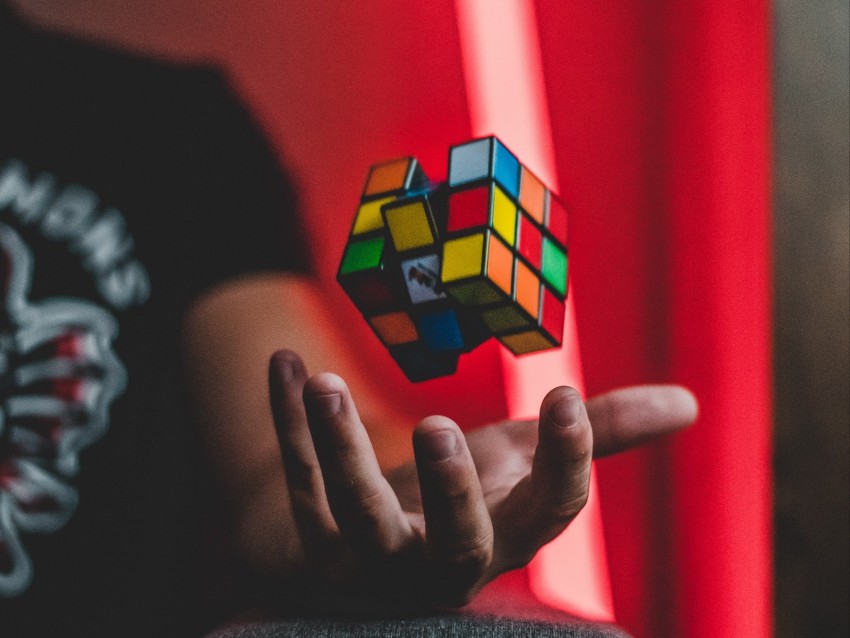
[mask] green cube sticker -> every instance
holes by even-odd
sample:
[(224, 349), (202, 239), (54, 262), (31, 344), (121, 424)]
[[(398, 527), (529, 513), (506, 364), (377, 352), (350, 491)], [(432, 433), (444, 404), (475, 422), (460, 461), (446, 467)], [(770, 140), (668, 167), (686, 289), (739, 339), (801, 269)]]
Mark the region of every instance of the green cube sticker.
[(380, 266), (385, 241), (384, 237), (375, 237), (369, 239), (358, 241), (352, 241), (347, 247), (340, 270), (342, 275), (376, 268)]
[(567, 256), (550, 238), (546, 237), (543, 243), (542, 266), (542, 272), (544, 279), (558, 291), (562, 295), (566, 295), (567, 277)]

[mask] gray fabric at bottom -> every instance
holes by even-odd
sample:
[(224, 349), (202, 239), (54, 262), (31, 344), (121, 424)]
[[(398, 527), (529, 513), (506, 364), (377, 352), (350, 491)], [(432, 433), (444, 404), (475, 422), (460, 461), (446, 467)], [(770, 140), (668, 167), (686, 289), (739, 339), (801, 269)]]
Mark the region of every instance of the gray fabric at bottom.
[(542, 622), (491, 617), (469, 616), (435, 616), (389, 620), (371, 620), (361, 621), (321, 619), (293, 619), (258, 622), (222, 628), (210, 634), (206, 638), (284, 638), (293, 637), (322, 638), (628, 638), (627, 634), (613, 625), (587, 623), (577, 620), (573, 622)]

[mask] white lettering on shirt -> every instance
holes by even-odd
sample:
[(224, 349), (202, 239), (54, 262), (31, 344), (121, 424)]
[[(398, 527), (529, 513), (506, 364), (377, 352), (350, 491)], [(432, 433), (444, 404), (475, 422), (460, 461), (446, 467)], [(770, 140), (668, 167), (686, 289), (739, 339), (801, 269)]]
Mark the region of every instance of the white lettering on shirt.
[(117, 208), (102, 207), (99, 198), (93, 190), (78, 184), (61, 184), (54, 174), (43, 172), (31, 177), (26, 164), (13, 158), (0, 171), (0, 212), (6, 211), (22, 225), (34, 227), (47, 239), (64, 243), (69, 251), (81, 257), (83, 267), (94, 277), (97, 290), (114, 308), (123, 309), (144, 303), (150, 296), (150, 277), (144, 265), (133, 257), (134, 241), (127, 228), (124, 216)]

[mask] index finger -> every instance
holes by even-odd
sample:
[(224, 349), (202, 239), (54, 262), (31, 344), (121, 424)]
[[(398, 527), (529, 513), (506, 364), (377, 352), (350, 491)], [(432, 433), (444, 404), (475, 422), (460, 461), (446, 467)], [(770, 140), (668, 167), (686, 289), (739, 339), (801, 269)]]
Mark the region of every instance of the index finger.
[(331, 511), (343, 536), (356, 554), (389, 556), (404, 548), (413, 535), (412, 529), (392, 489), (382, 474), (366, 430), (361, 421), (347, 386), (339, 376), (328, 373), (321, 373), (311, 378), (304, 386), (304, 399), (309, 427), (319, 461)]
[(594, 457), (600, 457), (623, 451), (686, 427), (696, 420), (698, 413), (698, 402), (690, 391), (680, 386), (670, 385), (643, 385), (615, 390), (590, 399), (586, 405), (593, 431), (594, 447)]
[(302, 397), (307, 375), (304, 363), (298, 355), (290, 351), (278, 351), (271, 358), (269, 368), (269, 383), (272, 411), (283, 463), (293, 516), (306, 550), (315, 556), (327, 551), (328, 544), (339, 535), (326, 498), (321, 470), (308, 427)]

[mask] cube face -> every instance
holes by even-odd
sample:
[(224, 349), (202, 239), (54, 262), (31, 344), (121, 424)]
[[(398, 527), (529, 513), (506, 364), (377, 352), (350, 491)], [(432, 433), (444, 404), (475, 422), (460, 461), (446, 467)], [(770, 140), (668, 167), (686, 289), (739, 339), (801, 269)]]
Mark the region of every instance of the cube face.
[(489, 329), (496, 335), (512, 332), (519, 328), (528, 328), (530, 325), (529, 317), (518, 308), (512, 305), (505, 305), (482, 312), (482, 319)]
[(513, 291), (514, 256), (510, 248), (493, 233), (489, 232), (458, 237), (445, 242), (443, 256), (442, 281), (450, 295), (462, 303), (471, 306), (481, 306), (509, 299)]
[(464, 342), (457, 314), (454, 310), (449, 309), (424, 314), (419, 317), (417, 323), (418, 328), (422, 335), (424, 342), (429, 349), (436, 352), (447, 352), (460, 351), (464, 349)]
[(369, 196), (394, 191), (403, 190), (409, 168), (410, 160), (405, 158), (374, 166), (370, 172), (364, 190), (364, 195)]
[(389, 231), (395, 250), (400, 253), (414, 249), (433, 245), (436, 240), (436, 231), (430, 210), (426, 198), (416, 198), (411, 200), (403, 199), (388, 203), (382, 207), (383, 217)]
[(396, 289), (387, 273), (377, 269), (372, 271), (368, 271), (347, 277), (340, 277), (339, 282), (360, 311), (365, 314), (369, 314), (397, 306), (396, 295)]
[(495, 137), (487, 137), (450, 148), (448, 185), (451, 188), (484, 180), (495, 180), (514, 200), (519, 198), (520, 164), (516, 157)]
[(547, 226), (549, 231), (563, 250), (568, 246), (568, 218), (566, 209), (559, 200), (552, 198), (547, 219)]
[(438, 254), (432, 253), (403, 261), (401, 265), (402, 272), (410, 301), (415, 305), (441, 300), (447, 298), (440, 278), (440, 258)]
[(504, 298), (504, 293), (488, 280), (482, 278), (477, 280), (457, 285), (454, 285), (447, 289), (449, 295), (460, 303), (468, 307), (479, 308), (497, 303), (502, 302)]
[(389, 353), (411, 382), (417, 382), (425, 381), (435, 378), (452, 374), (457, 370), (458, 354), (454, 353), (436, 353), (430, 350), (421, 342), (412, 343), (389, 348)]
[(517, 260), (516, 264), (514, 300), (522, 309), (526, 311), (531, 318), (536, 320), (538, 317), (540, 301), (541, 287), (540, 279), (536, 275), (528, 266)]
[(518, 210), (516, 205), (505, 193), (499, 186), (495, 186), (493, 190), (493, 203), (492, 224), (495, 231), (510, 247), (516, 246), (518, 215)]
[(539, 272), (542, 267), (542, 235), (541, 231), (525, 214), (521, 214), (519, 226), (518, 249), (519, 254), (534, 268)]
[(488, 186), (481, 186), (452, 192), (449, 196), (449, 203), (447, 233), (452, 234), (472, 230), (492, 228), (510, 246), (515, 246), (517, 241), (519, 210), (515, 202), (511, 200), (502, 188), (495, 183)]
[(567, 277), (567, 259), (566, 255), (557, 244), (548, 238), (544, 238), (542, 260), (542, 273), (544, 278), (560, 295), (566, 295)]
[(481, 186), (454, 192), (449, 196), (448, 211), (448, 225), (447, 229), (450, 234), (471, 229), (486, 227), (490, 223), (491, 203), (491, 188)]
[(375, 269), (380, 267), (385, 241), (383, 237), (373, 237), (366, 239), (352, 242), (348, 245), (344, 255), (340, 270), (340, 274), (345, 275)]
[(444, 284), (479, 276), (482, 272), (484, 264), (483, 260), (485, 244), (485, 233), (478, 233), (460, 237), (444, 242), (442, 260), (441, 279)]
[(497, 183), (499, 183), (512, 198), (517, 199), (519, 195), (520, 165), (515, 156), (502, 144), (498, 140), (494, 140), (494, 177)]
[(403, 311), (398, 311), (374, 316), (368, 319), (368, 322), (384, 344), (390, 346), (416, 342), (419, 340), (419, 334), (409, 314)]
[(487, 265), (485, 276), (499, 289), (506, 295), (509, 296), (513, 293), (513, 282), (514, 260), (512, 251), (494, 235), (490, 235), (488, 243)]
[(544, 225), (546, 218), (548, 209), (549, 197), (548, 191), (543, 184), (531, 171), (522, 166), (520, 181), (520, 204), (530, 217), (536, 221), (538, 225)]
[(370, 169), (361, 199), (368, 199), (387, 194), (399, 194), (423, 188), (427, 185), (427, 178), (415, 158), (402, 158), (375, 165)]
[(454, 147), (450, 150), (449, 169), (449, 174), (448, 178), (450, 187), (461, 185), (485, 179), (491, 174), (492, 156), (492, 138), (485, 138)]
[(362, 235), (371, 231), (380, 230), (384, 225), (383, 217), (381, 211), (381, 207), (386, 204), (395, 200), (395, 197), (390, 196), (364, 202), (358, 209), (356, 215), (354, 224), (352, 230), (352, 235)]
[(540, 320), (539, 324), (543, 331), (554, 341), (560, 343), (563, 337), (566, 313), (565, 304), (548, 290), (543, 288), (541, 292)]
[(549, 349), (556, 345), (536, 330), (529, 330), (505, 336), (500, 336), (499, 341), (509, 349), (514, 355), (522, 355)]
[(568, 212), (537, 176), (528, 169), (495, 137), (485, 137), (450, 148), (447, 184), (432, 185), (415, 158), (400, 158), (371, 167), (336, 277), (389, 353), (411, 381), (421, 381), (454, 373), (459, 357), (493, 336), (517, 356), (560, 346), (563, 336), (568, 278)]

